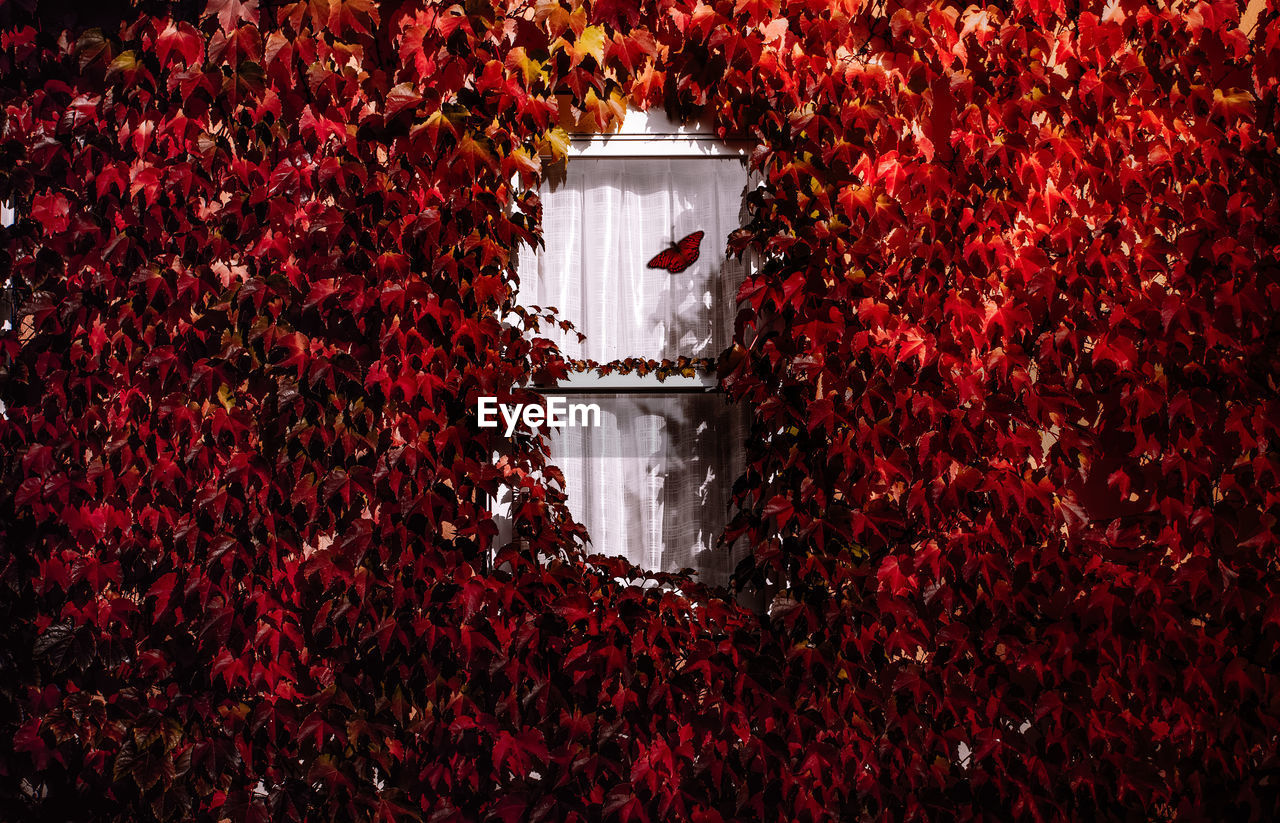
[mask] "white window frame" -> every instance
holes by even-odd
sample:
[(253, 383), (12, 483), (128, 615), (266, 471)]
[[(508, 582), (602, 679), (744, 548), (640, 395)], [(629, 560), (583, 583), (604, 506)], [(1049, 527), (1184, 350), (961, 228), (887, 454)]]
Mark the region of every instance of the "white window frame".
[[(3, 284), (4, 295), (8, 316), (0, 318), (0, 332), (5, 332), (15, 329), (17, 321), (17, 309), (14, 285), (10, 276)], [(16, 222), (16, 213), (14, 207), (8, 202), (0, 202), (0, 226), (6, 227), (11, 226)]]
[[(7, 316), (0, 318), (0, 333), (6, 333), (17, 330), (19, 323), (16, 289), (11, 277), (6, 279), (2, 285), (3, 291), (3, 299), (0, 304), (4, 306)], [(8, 227), (13, 225), (16, 221), (16, 210), (11, 202), (0, 202), (0, 226)], [(7, 413), (7, 407), (2, 399), (0, 399), (0, 419), (9, 419)]]
[[(567, 154), (567, 162), (585, 158), (605, 159), (704, 158), (740, 162), (743, 173), (744, 193), (754, 180), (747, 161), (755, 143), (742, 139), (720, 139), (705, 121), (693, 121), (682, 124), (673, 120), (662, 110), (655, 109), (647, 112), (628, 110), (618, 131), (608, 133), (571, 133)], [(657, 374), (615, 373), (602, 374), (588, 371), (573, 373), (554, 383), (529, 386), (538, 393), (563, 395), (598, 394), (623, 394), (632, 396), (716, 393), (722, 392), (717, 376), (700, 373), (692, 376), (670, 375), (660, 379)], [(504, 496), (493, 502), (493, 515), (500, 528), (495, 547), (511, 540), (513, 502), (508, 489)], [(723, 242), (723, 238), (709, 238), (716, 242)]]

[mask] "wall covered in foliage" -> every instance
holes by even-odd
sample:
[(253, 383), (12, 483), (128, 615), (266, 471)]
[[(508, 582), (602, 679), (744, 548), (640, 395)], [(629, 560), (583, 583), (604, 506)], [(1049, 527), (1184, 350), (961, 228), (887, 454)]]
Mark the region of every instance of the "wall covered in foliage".
[[(1000, 3), (718, 0), (377, 3), (367, 0), (0, 4), (0, 197), (18, 205), (18, 223), (0, 233), (0, 258), (22, 301), (22, 332), (0, 336), (0, 810), (24, 820), (1053, 820), (1271, 819), (1280, 809), (1280, 431), (1279, 27), (1275, 0), (1257, 15), (1229, 2)], [(514, 249), (540, 241), (539, 179), (566, 150), (565, 116), (607, 128), (630, 106), (710, 115), (724, 134), (750, 135), (762, 180), (742, 229), (717, 241), (762, 261), (741, 291), (738, 342), (718, 359), (722, 386), (754, 415), (730, 536), (753, 547), (739, 582), (780, 589), (764, 616), (673, 575), (657, 588), (622, 585), (643, 572), (583, 552), (542, 447), (474, 427), (474, 400), (567, 368), (531, 316), (511, 327)], [(501, 547), (481, 500), (504, 485), (524, 488), (515, 542)]]

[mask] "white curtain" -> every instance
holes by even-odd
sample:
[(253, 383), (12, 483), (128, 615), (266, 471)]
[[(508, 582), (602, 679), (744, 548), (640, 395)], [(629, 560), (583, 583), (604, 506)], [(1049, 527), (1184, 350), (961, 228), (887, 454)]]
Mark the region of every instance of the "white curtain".
[(589, 531), (592, 552), (624, 556), (642, 568), (661, 572), (693, 568), (702, 582), (724, 586), (746, 547), (717, 548), (716, 541), (726, 522), (732, 482), (742, 471), (741, 446), (744, 430), (741, 407), (729, 405), (719, 394), (652, 394), (574, 395), (570, 402), (595, 403), (601, 408), (601, 426), (554, 429), (550, 440), (553, 461), (564, 472), (571, 512)]
[[(605, 362), (628, 358), (717, 357), (732, 340), (736, 292), (743, 279), (742, 262), (725, 258), (724, 249), (729, 233), (739, 227), (747, 173), (737, 159), (685, 158), (665, 159), (581, 158), (568, 161), (564, 178), (552, 181), (542, 192), (545, 249), (537, 253), (522, 246), (519, 264), (521, 305), (557, 308), (587, 339), (581, 343), (556, 329), (543, 329), (547, 337), (556, 341), (567, 357)], [(698, 260), (682, 273), (647, 268), (648, 260), (694, 232), (705, 231)]]
[[(732, 340), (736, 293), (744, 274), (741, 262), (724, 258), (725, 238), (740, 225), (747, 172), (738, 160), (699, 158), (648, 159), (570, 159), (564, 177), (545, 186), (542, 193), (545, 248), (536, 254), (523, 248), (519, 264), (521, 304), (557, 308), (587, 339), (544, 328), (569, 358), (606, 362), (628, 358), (717, 357)], [(713, 545), (726, 522), (731, 484), (741, 471), (742, 414), (719, 395), (626, 393), (574, 396), (573, 402), (598, 402), (603, 414), (600, 428), (562, 428), (551, 440), (553, 462), (564, 471), (572, 513), (590, 532), (593, 552), (625, 556), (636, 565), (658, 572), (694, 568), (703, 582), (723, 586), (745, 550), (740, 545), (730, 553)], [(647, 268), (648, 260), (694, 231), (704, 231), (698, 260), (682, 273)]]

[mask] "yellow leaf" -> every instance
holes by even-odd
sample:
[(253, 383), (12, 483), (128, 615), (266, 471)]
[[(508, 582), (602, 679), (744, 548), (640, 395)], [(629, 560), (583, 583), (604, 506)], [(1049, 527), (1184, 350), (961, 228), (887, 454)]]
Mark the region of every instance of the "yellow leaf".
[(1254, 98), (1250, 91), (1239, 88), (1231, 88), (1225, 92), (1220, 89), (1213, 89), (1213, 109), (1215, 113), (1227, 118), (1238, 118), (1252, 121)]
[(531, 180), (538, 174), (541, 168), (537, 158), (533, 156), (530, 152), (522, 147), (518, 147), (504, 158), (502, 163), (503, 173), (509, 175), (518, 173)]
[(543, 62), (529, 58), (526, 49), (522, 47), (516, 47), (511, 50), (506, 59), (506, 65), (509, 70), (519, 71), (523, 77), (526, 87), (531, 87), (537, 79), (543, 75)]
[(571, 65), (575, 66), (588, 56), (593, 57), (597, 65), (602, 65), (604, 61), (604, 48), (606, 40), (605, 29), (601, 26), (589, 26), (583, 30), (569, 47), (571, 58)]
[(626, 107), (624, 97), (616, 90), (612, 91), (607, 99), (601, 100), (593, 88), (588, 90), (587, 96), (584, 102), (584, 109), (592, 115), (594, 119), (593, 127), (600, 132), (612, 131), (620, 126), (625, 116)]
[(567, 157), (570, 141), (568, 133), (562, 128), (557, 126), (547, 131), (539, 145), (539, 153), (549, 157), (557, 163)]
[(108, 68), (105, 79), (110, 80), (119, 75), (124, 75), (126, 82), (131, 80), (137, 68), (137, 56), (134, 51), (125, 51), (113, 59)]

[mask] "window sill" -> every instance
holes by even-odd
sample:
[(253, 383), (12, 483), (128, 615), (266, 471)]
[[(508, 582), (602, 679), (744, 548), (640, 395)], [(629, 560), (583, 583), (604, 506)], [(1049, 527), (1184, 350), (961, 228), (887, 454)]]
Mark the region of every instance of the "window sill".
[(575, 373), (553, 384), (530, 386), (534, 391), (542, 392), (573, 393), (647, 392), (658, 393), (708, 393), (720, 391), (719, 382), (714, 375), (697, 375), (693, 376), (671, 375), (661, 379), (655, 374), (615, 374)]

